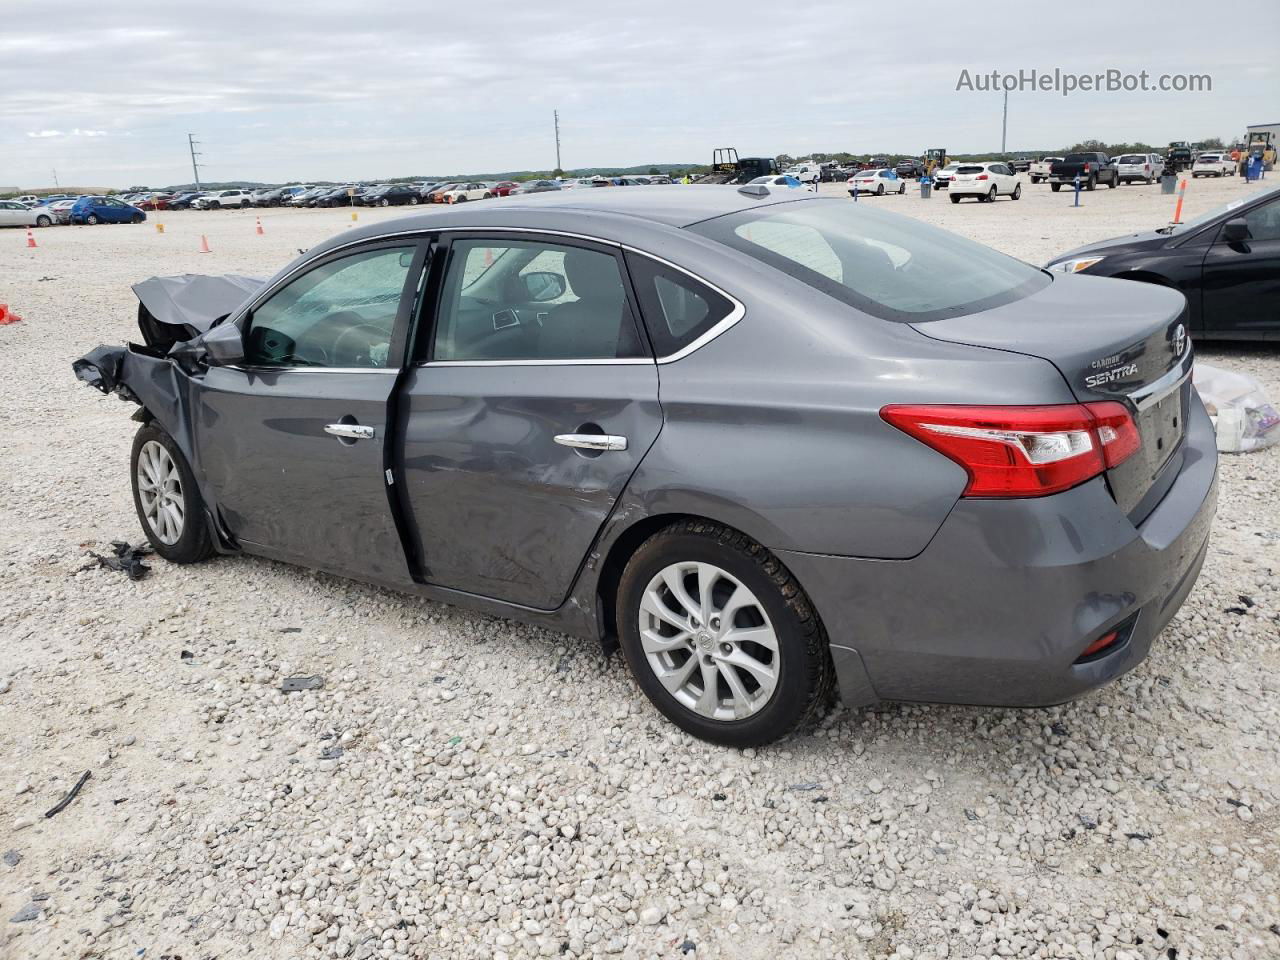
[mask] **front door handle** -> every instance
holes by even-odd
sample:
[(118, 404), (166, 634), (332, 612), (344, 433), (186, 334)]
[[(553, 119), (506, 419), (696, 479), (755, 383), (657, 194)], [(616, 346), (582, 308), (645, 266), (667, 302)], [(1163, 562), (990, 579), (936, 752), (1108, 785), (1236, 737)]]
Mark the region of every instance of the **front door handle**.
[(374, 427), (364, 425), (345, 423), (335, 423), (324, 426), (324, 431), (328, 434), (341, 438), (354, 440), (365, 439), (374, 439), (376, 431)]
[(627, 438), (623, 436), (596, 434), (563, 434), (554, 436), (554, 441), (558, 444), (574, 448), (598, 451), (626, 451), (628, 444)]

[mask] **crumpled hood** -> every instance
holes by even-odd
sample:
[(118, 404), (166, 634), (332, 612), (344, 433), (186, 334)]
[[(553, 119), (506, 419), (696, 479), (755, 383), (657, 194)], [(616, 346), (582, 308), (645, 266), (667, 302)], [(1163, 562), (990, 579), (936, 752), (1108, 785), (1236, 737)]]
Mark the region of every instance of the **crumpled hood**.
[(214, 276), (185, 274), (180, 276), (154, 277), (136, 284), (132, 288), (145, 310), (159, 323), (189, 328), (191, 337), (206, 332), (216, 320), (235, 310), (266, 283), (266, 279), (239, 275)]

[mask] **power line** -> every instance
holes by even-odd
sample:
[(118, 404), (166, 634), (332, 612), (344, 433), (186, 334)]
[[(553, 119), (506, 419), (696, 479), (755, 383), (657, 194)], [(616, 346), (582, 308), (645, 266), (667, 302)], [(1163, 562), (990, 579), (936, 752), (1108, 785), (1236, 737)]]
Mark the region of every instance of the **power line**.
[(196, 190), (200, 192), (201, 188), (199, 173), (199, 166), (195, 157), (202, 155), (202, 153), (195, 150), (195, 146), (200, 142), (194, 140), (194, 133), (189, 133), (188, 138)]

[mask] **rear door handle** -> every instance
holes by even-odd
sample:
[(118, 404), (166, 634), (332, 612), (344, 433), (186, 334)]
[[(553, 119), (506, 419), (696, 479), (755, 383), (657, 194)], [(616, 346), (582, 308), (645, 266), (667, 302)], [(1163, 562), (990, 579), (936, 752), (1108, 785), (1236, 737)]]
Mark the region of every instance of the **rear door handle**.
[(574, 448), (602, 451), (625, 451), (628, 446), (627, 438), (623, 436), (594, 434), (563, 434), (554, 436), (554, 441), (558, 444)]
[(324, 426), (324, 432), (337, 437), (355, 440), (364, 439), (374, 439), (376, 431), (374, 427), (364, 425), (344, 423), (335, 423)]

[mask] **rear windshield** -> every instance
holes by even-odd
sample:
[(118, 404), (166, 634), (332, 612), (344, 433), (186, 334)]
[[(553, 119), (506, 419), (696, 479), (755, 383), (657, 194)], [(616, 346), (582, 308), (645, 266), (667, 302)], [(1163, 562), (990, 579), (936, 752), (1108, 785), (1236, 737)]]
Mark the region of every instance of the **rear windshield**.
[(1147, 162), (1146, 157), (1142, 155), (1126, 155), (1119, 158), (1117, 162), (1125, 164), (1143, 164)]
[(974, 174), (984, 172), (985, 168), (983, 166), (971, 165), (963, 166), (957, 168), (956, 173), (963, 174)]
[(1063, 162), (1070, 163), (1080, 163), (1092, 161), (1094, 159), (1093, 155), (1079, 154), (1068, 154)]
[(1200, 161), (1211, 162), (1218, 162), (1220, 159), (1220, 155), (1216, 154), (1203, 154), (1198, 158)]
[(738, 250), (870, 315), (897, 322), (921, 322), (986, 310), (1023, 298), (1051, 283), (1047, 274), (1023, 262), (919, 221), (843, 201), (815, 199), (756, 208), (697, 223), (688, 229)]

